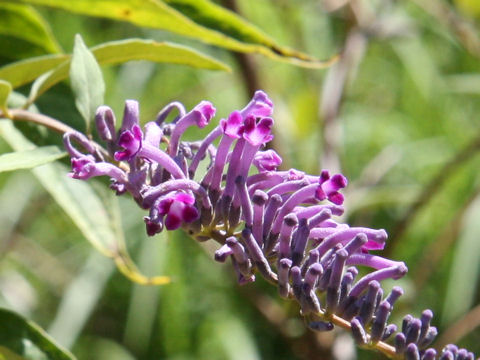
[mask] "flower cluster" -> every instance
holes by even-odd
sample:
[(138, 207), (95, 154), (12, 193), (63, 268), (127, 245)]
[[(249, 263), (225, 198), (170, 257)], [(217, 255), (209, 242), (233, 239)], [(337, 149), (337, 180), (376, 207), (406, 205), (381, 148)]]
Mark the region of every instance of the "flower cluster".
[[(244, 109), (230, 113), (200, 141), (184, 141), (182, 136), (189, 127), (205, 128), (217, 111), (210, 102), (203, 101), (187, 112), (181, 103), (173, 102), (160, 111), (155, 121), (140, 126), (138, 102), (131, 100), (126, 101), (122, 124), (117, 132), (114, 113), (109, 107), (101, 106), (96, 113), (96, 125), (100, 137), (107, 145), (103, 151), (80, 132), (66, 133), (63, 141), (72, 161), (71, 177), (84, 180), (97, 176), (109, 176), (112, 188), (119, 194), (129, 192), (140, 206), (149, 212), (144, 219), (148, 235), (152, 236), (162, 231), (182, 228), (200, 242), (212, 239), (222, 245), (215, 253), (215, 259), (220, 262), (231, 261), (241, 284), (252, 282), (258, 274), (277, 286), (280, 296), (297, 300), (311, 328), (318, 331), (331, 330), (336, 324), (350, 329), (359, 346), (375, 348), (394, 358), (417, 359), (474, 359), (473, 354), (450, 345), (440, 354), (428, 347), (437, 334), (436, 328), (431, 326), (432, 312), (426, 309), (418, 320), (407, 314), (400, 329), (387, 322), (395, 302), (403, 292), (398, 286), (385, 295), (379, 282), (386, 279), (398, 279), (408, 272), (405, 263), (387, 259), (369, 252), (383, 249), (387, 236), (386, 231), (345, 225), (332, 218), (342, 214), (344, 197), (341, 192), (348, 180), (341, 174), (331, 174), (325, 170), (315, 177), (296, 170), (277, 170), (283, 160), (274, 150), (264, 150), (264, 145), (272, 139), (273, 104), (264, 92), (258, 90)], [(373, 269), (366, 276), (359, 277), (358, 266)], [(207, 171), (200, 175), (197, 170), (203, 161)], [(73, 145), (74, 140), (86, 153), (81, 152)], [(173, 112), (177, 116), (167, 123)], [(393, 346), (385, 342), (393, 338)]]

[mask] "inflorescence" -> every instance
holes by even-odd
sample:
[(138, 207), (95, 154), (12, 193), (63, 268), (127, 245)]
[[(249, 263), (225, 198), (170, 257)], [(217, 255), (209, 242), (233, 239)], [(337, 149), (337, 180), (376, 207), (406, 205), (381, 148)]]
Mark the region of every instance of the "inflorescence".
[[(386, 231), (359, 227), (350, 227), (331, 218), (342, 214), (344, 197), (341, 192), (348, 180), (341, 174), (332, 175), (324, 169), (318, 177), (293, 169), (286, 171), (277, 170), (283, 159), (273, 150), (262, 150), (271, 139), (273, 103), (264, 92), (258, 91), (244, 109), (233, 112), (219, 123), (206, 137), (198, 141), (184, 141), (181, 136), (192, 126), (204, 128), (215, 115), (216, 110), (210, 102), (202, 101), (189, 112), (179, 102), (172, 102), (160, 111), (155, 121), (140, 126), (138, 101), (127, 100), (120, 130), (116, 130), (114, 113), (108, 106), (102, 106), (96, 112), (96, 125), (100, 138), (107, 143), (105, 151), (80, 132), (67, 133), (64, 137), (65, 146), (71, 157), (72, 168), (71, 177), (84, 180), (97, 176), (111, 177), (111, 187), (119, 195), (128, 191), (139, 205), (150, 212), (144, 218), (147, 234), (152, 236), (162, 231), (182, 228), (199, 241), (214, 240), (222, 246), (215, 252), (215, 261), (224, 262), (230, 258), (241, 284), (253, 282), (257, 273), (277, 286), (280, 296), (297, 300), (310, 328), (319, 331), (332, 330), (335, 324), (350, 329), (355, 340), (361, 347), (378, 349), (394, 359), (432, 359), (453, 360), (474, 359), (474, 354), (453, 345), (446, 346), (440, 354), (428, 347), (437, 335), (437, 329), (431, 325), (432, 311), (426, 309), (418, 319), (407, 314), (400, 329), (387, 322), (395, 303), (404, 291), (398, 286), (385, 295), (379, 282), (385, 279), (398, 279), (406, 274), (407, 268), (403, 262), (393, 261), (368, 252), (383, 249), (387, 236)], [(374, 270), (360, 278), (357, 266), (367, 267)], [(197, 170), (206, 161), (206, 171), (202, 177)], [(165, 122), (172, 112), (179, 113), (171, 122)], [(80, 151), (72, 144), (74, 140), (86, 153)]]

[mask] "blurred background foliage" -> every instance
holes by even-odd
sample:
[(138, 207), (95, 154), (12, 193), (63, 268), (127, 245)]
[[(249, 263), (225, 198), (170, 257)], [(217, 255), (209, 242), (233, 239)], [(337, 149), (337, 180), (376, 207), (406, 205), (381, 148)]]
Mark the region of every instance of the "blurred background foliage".
[[(440, 332), (437, 347), (451, 341), (480, 354), (480, 172), (480, 124), (480, 39), (479, 8), (476, 1), (394, 0), (217, 0), (217, 4), (230, 8), (280, 43), (322, 60), (341, 52), (341, 60), (326, 70), (311, 69), (263, 56), (233, 52), (166, 31), (39, 6), (22, 15), (24, 23), (8, 22), (16, 17), (4, 16), (12, 2), (0, 2), (0, 66), (39, 55), (72, 51), (74, 35), (80, 33), (89, 47), (109, 41), (135, 37), (184, 44), (227, 64), (233, 72), (202, 70), (185, 66), (137, 61), (102, 68), (106, 86), (105, 102), (120, 116), (125, 98), (140, 100), (142, 122), (150, 121), (165, 104), (176, 99), (190, 108), (203, 99), (211, 100), (217, 108), (217, 119), (244, 105), (256, 88), (264, 89), (275, 102), (275, 138), (272, 146), (285, 159), (282, 168), (294, 167), (314, 174), (325, 168), (343, 172), (349, 179), (345, 219), (352, 225), (386, 229), (391, 236), (385, 251), (392, 259), (405, 261), (411, 271), (399, 284), (407, 291), (396, 311), (397, 323), (408, 311), (418, 316), (425, 307), (433, 309)], [(257, 359), (371, 359), (383, 356), (356, 349), (349, 337), (340, 331), (326, 334), (313, 334), (300, 321), (297, 305), (280, 299), (271, 286), (262, 281), (239, 288), (231, 267), (213, 262), (213, 245), (199, 245), (178, 231), (150, 238), (145, 235), (142, 211), (129, 199), (119, 198), (123, 231), (128, 248), (141, 271), (148, 275), (167, 274), (174, 282), (161, 287), (138, 285), (121, 274), (111, 260), (95, 251), (69, 217), (29, 171), (0, 172), (0, 306), (12, 309), (37, 323), (80, 359)], [(34, 101), (40, 111), (83, 131), (84, 125), (67, 82), (63, 81)], [(60, 144), (60, 135), (44, 132), (32, 139), (38, 144)], [(36, 35), (28, 39), (23, 30), (34, 26)], [(16, 89), (28, 97), (30, 84)], [(7, 142), (0, 142), (1, 152), (11, 151)]]

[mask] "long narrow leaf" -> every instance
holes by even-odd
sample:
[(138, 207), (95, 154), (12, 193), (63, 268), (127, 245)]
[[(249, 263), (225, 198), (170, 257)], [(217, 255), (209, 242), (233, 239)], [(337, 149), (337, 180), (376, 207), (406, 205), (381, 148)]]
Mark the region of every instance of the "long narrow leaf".
[[(34, 175), (55, 200), (71, 218), (85, 236), (100, 252), (109, 257), (113, 257), (116, 251), (116, 235), (111, 226), (110, 219), (107, 211), (98, 197), (88, 183), (68, 178), (66, 175), (68, 171), (65, 166), (58, 164), (47, 164), (32, 170)], [(33, 145), (17, 130), (13, 126), (10, 122), (5, 121), (0, 123), (0, 134), (9, 144), (15, 151), (23, 151), (31, 149)]]
[(69, 58), (69, 55), (59, 54), (54, 54), (52, 55), (48, 55), (36, 57), (12, 63), (0, 68), (0, 79), (10, 82), (13, 88), (17, 88), (34, 80), (42, 74), (53, 69)]
[(92, 16), (108, 18), (121, 21), (127, 21), (139, 26), (160, 29), (195, 38), (207, 43), (237, 51), (249, 53), (259, 53), (274, 59), (291, 62), (303, 66), (322, 68), (330, 65), (331, 61), (320, 61), (300, 52), (279, 45), (257, 28), (234, 14), (206, 0), (176, 1), (146, 0), (79, 0), (68, 2), (61, 0), (21, 0), (27, 3), (57, 8), (76, 13)]
[[(53, 35), (48, 25), (35, 9), (27, 5), (7, 2), (2, 2), (0, 5), (0, 12), (2, 17), (0, 23), (0, 36), (10, 37), (27, 43), (39, 49), (44, 53), (57, 53), (62, 51)], [(1, 51), (7, 56), (16, 58), (17, 54), (6, 53), (9, 49), (5, 48)]]
[[(108, 195), (102, 194), (101, 198), (88, 182), (71, 179), (67, 176), (68, 169), (61, 164), (55, 163), (35, 168), (31, 171), (43, 186), (71, 219), (90, 243), (105, 256), (113, 258), (120, 271), (131, 280), (143, 284), (159, 285), (169, 283), (169, 278), (165, 276), (147, 277), (140, 273), (127, 251), (121, 228), (118, 205), (114, 194), (109, 191)], [(8, 121), (2, 121), (0, 125), (0, 135), (15, 151), (22, 151), (31, 149), (33, 145)]]
[(24, 169), (29, 169), (55, 161), (65, 156), (66, 152), (62, 152), (55, 146), (46, 146), (30, 150), (19, 151), (0, 155), (0, 172)]
[[(212, 58), (198, 52), (187, 47), (165, 42), (156, 42), (151, 40), (133, 39), (126, 39), (128, 40), (114, 41), (105, 43), (92, 48), (91, 50), (100, 65), (111, 65), (118, 64), (133, 60), (147, 60), (155, 62), (177, 64), (212, 70), (230, 71), (228, 66)], [(32, 89), (30, 96), (30, 102), (56, 84), (68, 77), (70, 65), (70, 58), (53, 70), (43, 76), (36, 83)]]
[(9, 359), (14, 360), (18, 359), (31, 360), (43, 359), (54, 360), (75, 360), (74, 356), (57, 344), (54, 341), (46, 332), (33, 322), (27, 320), (14, 312), (4, 309), (0, 309), (0, 359)]
[(474, 302), (477, 287), (479, 283), (480, 265), (480, 229), (478, 225), (478, 220), (480, 216), (480, 196), (473, 201), (465, 215), (463, 221), (462, 231), (456, 247), (450, 274), (444, 306), (444, 310), (442, 313), (442, 323), (447, 324), (463, 315), (470, 309)]

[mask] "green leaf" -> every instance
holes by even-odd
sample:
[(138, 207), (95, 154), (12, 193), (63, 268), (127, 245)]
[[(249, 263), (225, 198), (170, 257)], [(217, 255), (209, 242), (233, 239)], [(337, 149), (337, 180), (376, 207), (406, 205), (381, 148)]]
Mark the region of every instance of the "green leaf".
[[(159, 276), (147, 277), (140, 273), (127, 251), (121, 226), (117, 198), (111, 191), (106, 191), (105, 187), (98, 191), (94, 190), (90, 183), (69, 178), (66, 174), (70, 171), (63, 165), (59, 163), (51, 163), (32, 169), (33, 174), (76, 225), (90, 243), (103, 255), (113, 258), (119, 270), (131, 280), (143, 284), (160, 285), (169, 283), (170, 279), (165, 276)], [(1, 121), (0, 126), (0, 135), (15, 151), (22, 151), (31, 150), (34, 145), (25, 138), (13, 125), (10, 121)]]
[(0, 79), (2, 79), (10, 82), (13, 88), (17, 88), (34, 80), (42, 74), (53, 69), (66, 60), (69, 59), (69, 55), (59, 54), (54, 54), (31, 58), (24, 60), (12, 63), (1, 68), (0, 69)]
[[(151, 40), (133, 39), (109, 42), (90, 48), (100, 65), (110, 65), (122, 63), (133, 60), (147, 60), (162, 63), (166, 63), (186, 65), (198, 68), (229, 71), (230, 70), (228, 66), (210, 57), (200, 53), (187, 47), (166, 42), (156, 42)], [(35, 82), (29, 97), (31, 102), (50, 88), (59, 82), (67, 78), (71, 60), (67, 60), (49, 73), (44, 74)]]
[(47, 146), (29, 150), (19, 151), (0, 155), (0, 172), (10, 171), (24, 169), (29, 169), (55, 161), (65, 156), (66, 152), (62, 152), (55, 146)]
[[(106, 256), (113, 257), (117, 249), (116, 242), (116, 234), (113, 228), (107, 211), (102, 202), (89, 184), (85, 182), (69, 178), (66, 174), (70, 171), (63, 165), (58, 163), (44, 165), (33, 169), (32, 172), (42, 185), (62, 208), (71, 218), (85, 236), (94, 246), (98, 250)], [(8, 121), (2, 121), (0, 124), (0, 134), (15, 151), (20, 151), (31, 150), (33, 145)]]
[(70, 12), (130, 22), (139, 26), (160, 29), (195, 38), (210, 44), (236, 51), (250, 53), (259, 53), (274, 59), (291, 62), (298, 65), (317, 68), (323, 68), (330, 65), (332, 61), (321, 61), (300, 52), (279, 45), (257, 28), (233, 13), (207, 0), (176, 0), (172, 1), (150, 0), (77, 0), (73, 2), (67, 2), (63, 0), (21, 0), (27, 3), (63, 9)]
[[(37, 11), (29, 6), (21, 4), (1, 2), (0, 5), (0, 12), (2, 20), (0, 23), (0, 37), (15, 39), (17, 41), (23, 41), (31, 47), (37, 48), (40, 52), (47, 53), (54, 53), (61, 52), (61, 49), (47, 24)], [(2, 52), (6, 56), (12, 58), (18, 58), (18, 54), (12, 54), (4, 52), (13, 50), (6, 48)]]
[(230, 68), (225, 64), (195, 50), (184, 46), (167, 42), (157, 42), (152, 40), (134, 39), (127, 39), (125, 40), (115, 41), (106, 43), (93, 47), (92, 51), (100, 64), (115, 64), (122, 63), (133, 60), (146, 60), (154, 62), (177, 64), (186, 65), (197, 68), (213, 70), (217, 70), (230, 71)]
[(478, 225), (478, 220), (480, 216), (480, 197), (477, 196), (465, 213), (464, 217), (462, 220), (460, 238), (458, 239), (452, 264), (442, 314), (442, 323), (445, 325), (465, 314), (471, 307), (474, 303), (475, 299), (476, 290), (479, 283), (480, 265), (480, 229)]
[(8, 98), (12, 90), (12, 87), (10, 83), (6, 81), (2, 80), (0, 80), (0, 110), (5, 113), (7, 113), (7, 104)]
[(96, 109), (104, 103), (105, 85), (100, 67), (94, 56), (84, 43), (81, 36), (78, 33), (75, 37), (75, 42), (71, 61), (70, 70), (71, 87), (75, 95), (75, 103), (78, 110), (86, 122), (87, 133), (89, 134), (90, 124), (94, 117)]
[(76, 358), (65, 349), (60, 346), (42, 329), (34, 323), (9, 310), (4, 309), (0, 309), (0, 359), (17, 360), (73, 360)]
[[(274, 40), (260, 29), (247, 21), (235, 13), (209, 0), (164, 0), (165, 3), (189, 18), (198, 24), (210, 29), (226, 35), (242, 43), (243, 50), (235, 47), (231, 50), (250, 52), (258, 52), (271, 57), (284, 57), (307, 62), (315, 62), (316, 60), (305, 54), (277, 44)], [(225, 46), (221, 44), (214, 44), (216, 45)]]

